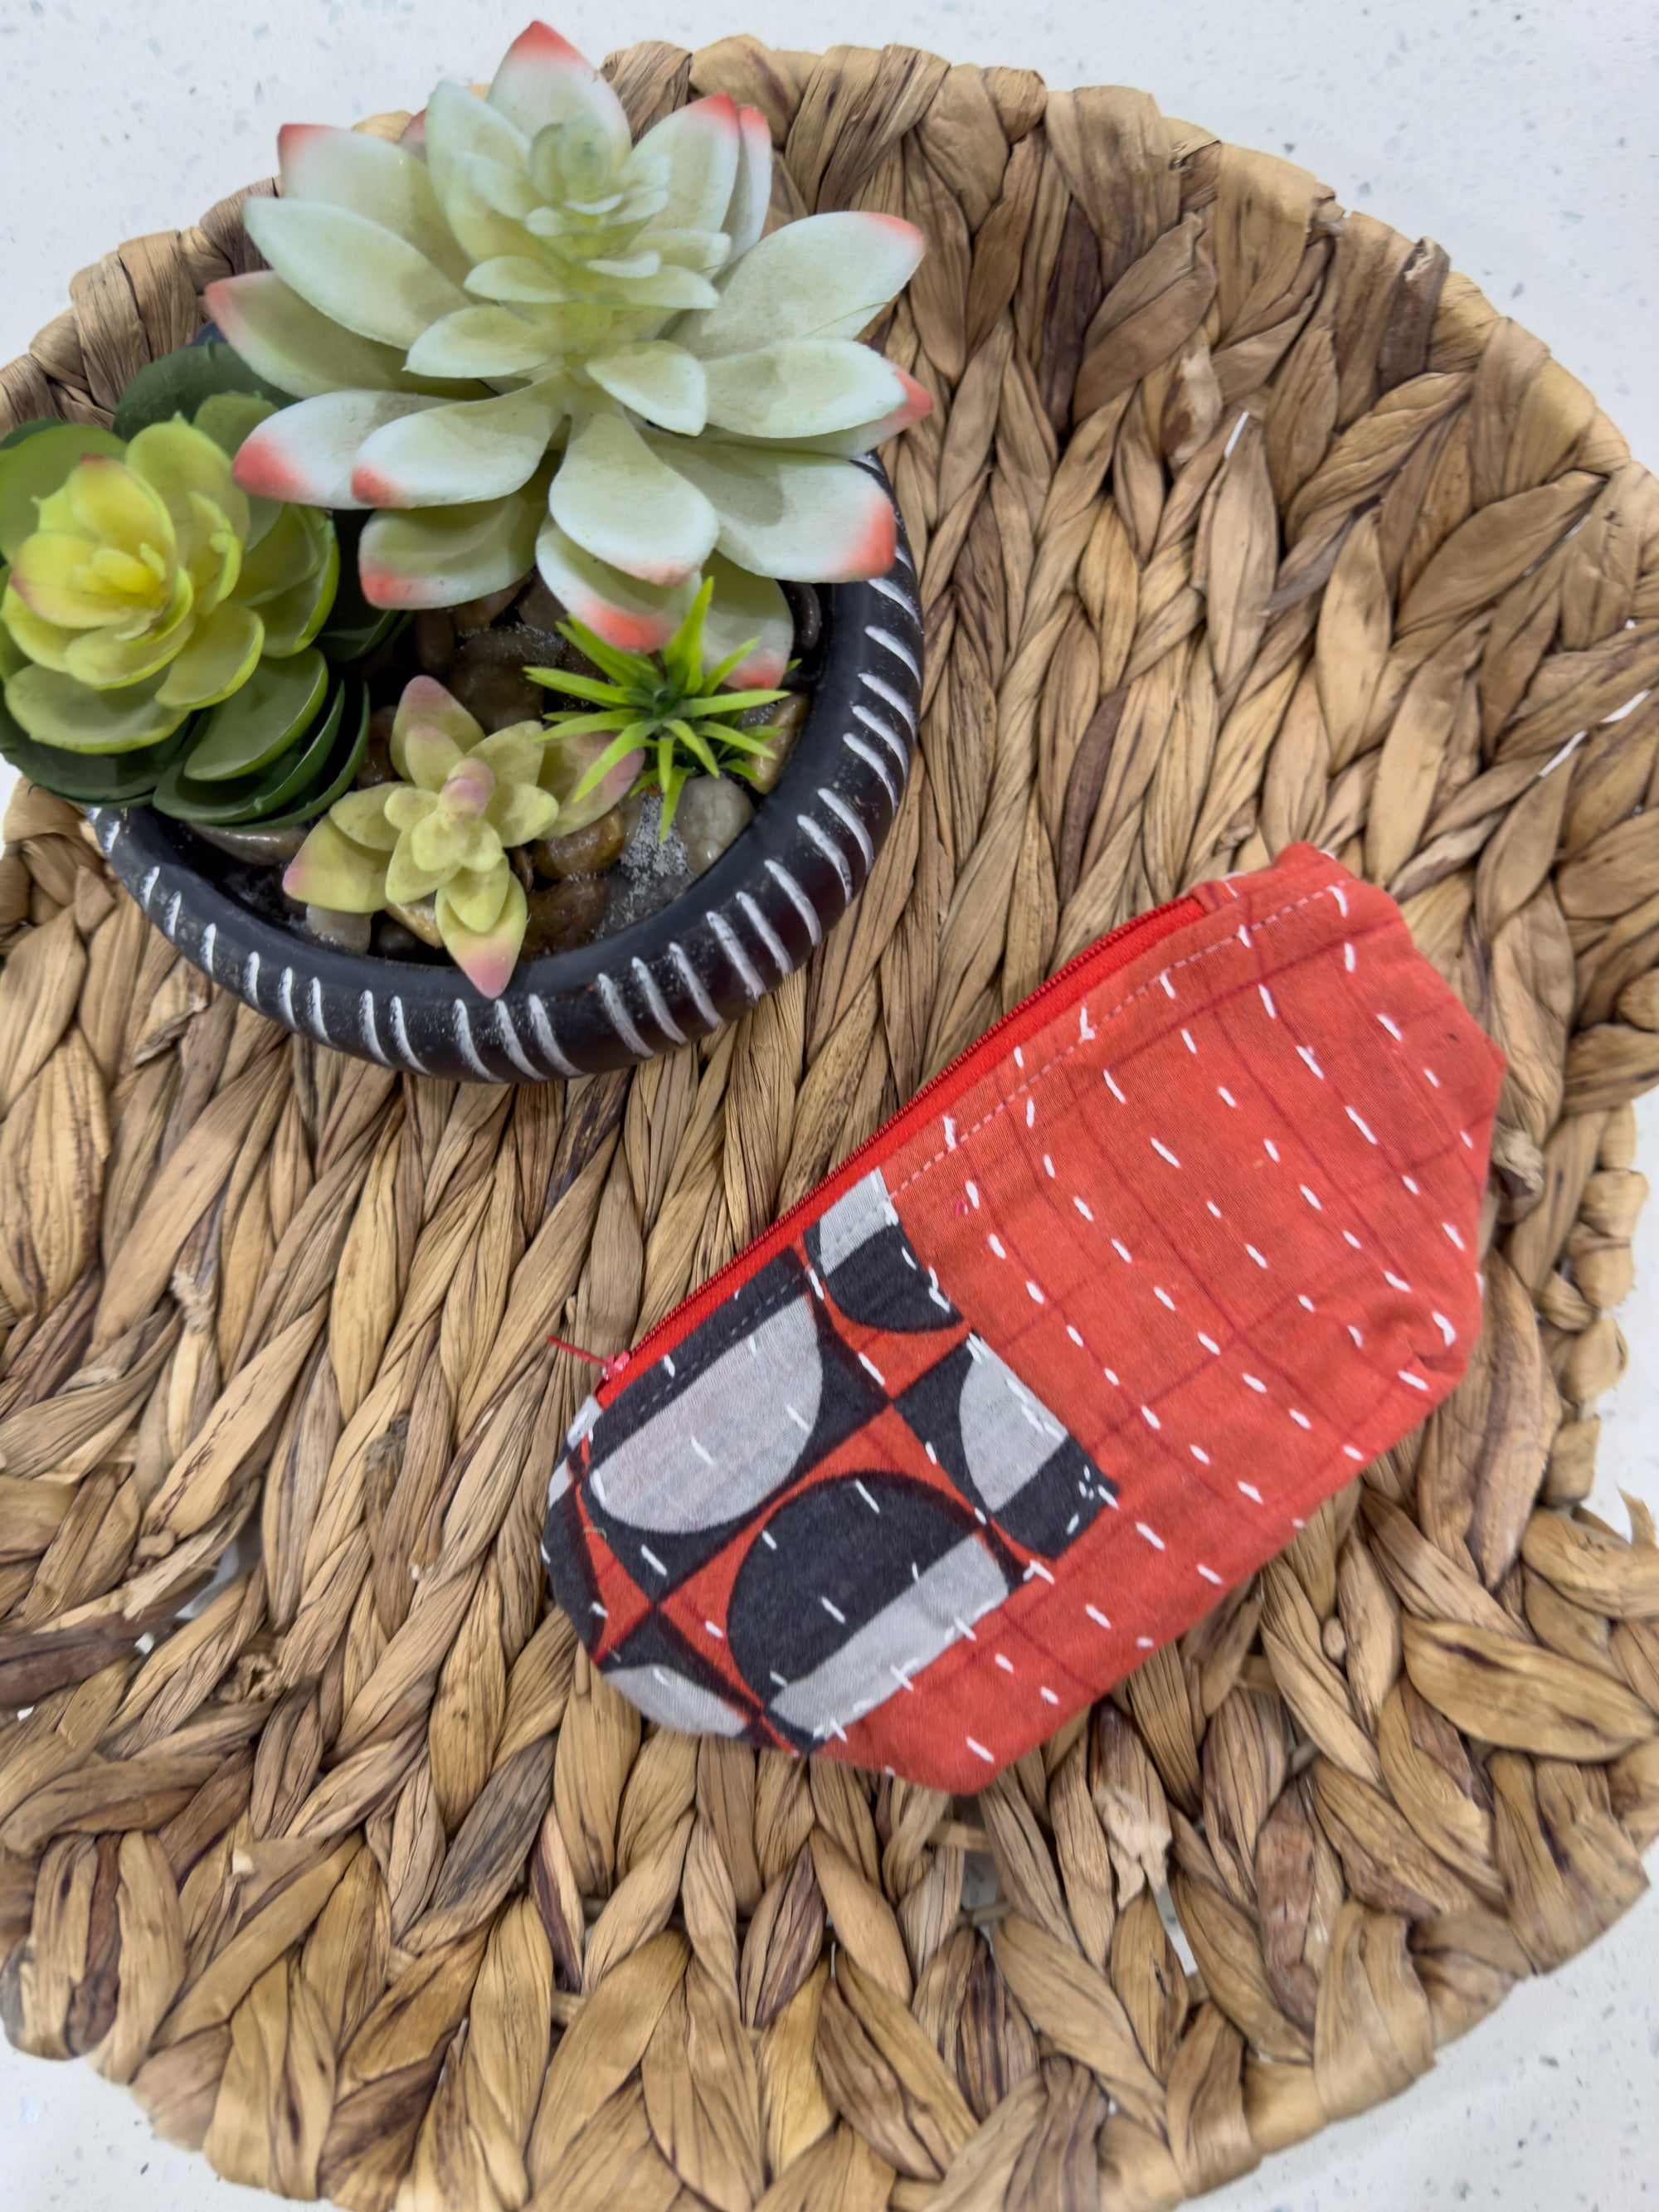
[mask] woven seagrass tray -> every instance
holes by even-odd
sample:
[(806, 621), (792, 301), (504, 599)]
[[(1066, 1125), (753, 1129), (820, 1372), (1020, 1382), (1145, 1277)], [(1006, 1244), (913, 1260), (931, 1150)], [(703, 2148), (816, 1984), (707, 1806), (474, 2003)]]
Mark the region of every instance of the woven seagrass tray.
[[(763, 109), (780, 150), (780, 214), (856, 204), (907, 215), (932, 247), (884, 341), (939, 404), (890, 458), (923, 575), (930, 698), (905, 807), (857, 909), (800, 975), (708, 1043), (624, 1074), (506, 1091), (404, 1079), (284, 1037), (202, 981), (112, 889), (72, 811), (24, 788), (11, 805), (0, 914), (0, 2011), (14, 2043), (47, 2057), (84, 2055), (226, 2177), (368, 2212), (604, 2208), (1168, 2207), (1406, 2087), (1523, 1977), (1567, 1960), (1633, 1901), (1659, 1821), (1659, 1548), (1639, 1507), (1629, 1543), (1583, 1513), (1639, 1205), (1630, 1098), (1659, 1076), (1659, 697), (1609, 720), (1659, 675), (1659, 493), (1587, 392), (1423, 242), (1340, 209), (1314, 179), (1106, 88), (1071, 93), (901, 48), (783, 55), (735, 38), (695, 54), (647, 44), (608, 64), (637, 128), (694, 93), (724, 88)], [(536, 1543), (547, 1476), (585, 1382), (544, 1334), (620, 1347), (757, 1232), (1046, 970), (1133, 912), (1302, 836), (1329, 846), (1401, 899), (1418, 940), (1509, 1054), (1486, 1253), (1486, 1330), (1457, 1395), (1182, 1641), (973, 1802), (642, 1727), (546, 1607)], [(73, 281), (71, 306), (0, 379), (5, 415), (103, 421), (128, 375), (198, 327), (203, 285), (247, 261), (236, 198), (190, 229), (130, 242)]]

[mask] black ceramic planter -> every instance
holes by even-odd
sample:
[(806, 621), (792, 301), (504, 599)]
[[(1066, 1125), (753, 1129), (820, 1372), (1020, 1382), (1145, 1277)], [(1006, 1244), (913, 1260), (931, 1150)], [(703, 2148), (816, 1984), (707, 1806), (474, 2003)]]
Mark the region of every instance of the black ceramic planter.
[(807, 720), (776, 787), (739, 837), (684, 894), (647, 920), (577, 951), (520, 963), (501, 999), (483, 998), (456, 968), (342, 952), (252, 910), (215, 878), (185, 829), (148, 808), (88, 810), (98, 841), (116, 874), (169, 940), (213, 981), (295, 1033), (391, 1067), (466, 1082), (540, 1080), (627, 1066), (709, 1031), (763, 996), (806, 959), (861, 886), (893, 822), (908, 771), (921, 702), (921, 626), (915, 569), (901, 528), (898, 557), (886, 577), (823, 591), (826, 635), (823, 667)]

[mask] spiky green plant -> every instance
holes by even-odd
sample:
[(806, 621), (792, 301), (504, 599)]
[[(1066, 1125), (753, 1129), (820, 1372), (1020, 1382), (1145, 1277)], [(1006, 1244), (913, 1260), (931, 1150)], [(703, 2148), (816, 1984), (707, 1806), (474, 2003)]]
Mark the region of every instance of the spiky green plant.
[[(571, 766), (582, 762), (561, 816), (579, 827), (584, 799), (614, 788), (630, 762), (629, 789), (661, 793), (660, 837), (667, 839), (684, 785), (692, 775), (729, 775), (757, 782), (758, 759), (769, 754), (779, 732), (773, 726), (738, 727), (735, 718), (789, 696), (780, 688), (721, 689), (751, 648), (745, 642), (711, 667), (704, 666), (702, 637), (714, 582), (704, 580), (684, 618), (658, 654), (649, 655), (616, 648), (574, 618), (560, 624), (561, 633), (604, 672), (599, 678), (569, 670), (526, 668), (526, 678), (549, 689), (587, 702), (586, 709), (555, 710), (547, 716), (550, 752), (561, 748)], [(543, 782), (557, 780), (544, 769)]]

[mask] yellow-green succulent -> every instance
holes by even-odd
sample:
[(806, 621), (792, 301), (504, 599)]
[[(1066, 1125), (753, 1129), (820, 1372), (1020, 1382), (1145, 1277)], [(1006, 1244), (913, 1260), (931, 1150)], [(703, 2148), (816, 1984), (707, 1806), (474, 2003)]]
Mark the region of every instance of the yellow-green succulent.
[(334, 599), (340, 560), (331, 520), (319, 509), (247, 495), (232, 476), (234, 447), (251, 424), (249, 403), (239, 394), (237, 407), (201, 411), (227, 443), (179, 417), (147, 426), (127, 444), (106, 432), (54, 425), (0, 453), (0, 623), (5, 636), (5, 705), (17, 725), (34, 741), (82, 753), (116, 753), (159, 744), (197, 710), (224, 701), (246, 682), (263, 659), (283, 659), (304, 650), (322, 626)]
[(283, 887), (292, 899), (361, 915), (433, 897), (437, 928), (447, 950), (482, 994), (498, 997), (512, 973), (527, 926), (526, 897), (507, 851), (548, 834), (559, 817), (559, 802), (538, 780), (545, 761), (544, 733), (539, 722), (528, 721), (485, 737), (478, 722), (436, 681), (422, 675), (404, 687), (389, 748), (398, 780), (348, 793), (313, 829), (284, 875)]

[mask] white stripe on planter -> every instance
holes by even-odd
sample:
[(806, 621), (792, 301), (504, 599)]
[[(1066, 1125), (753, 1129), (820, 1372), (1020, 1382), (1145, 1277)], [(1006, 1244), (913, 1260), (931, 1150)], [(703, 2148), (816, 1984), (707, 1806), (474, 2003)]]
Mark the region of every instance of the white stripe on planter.
[(483, 1081), (495, 1082), (499, 1080), (479, 1056), (472, 1034), (469, 1012), (465, 1002), (457, 998), (452, 1001), (453, 1032), (458, 1047), (464, 1059)]
[(665, 1038), (673, 1045), (681, 1046), (687, 1041), (674, 1019), (650, 969), (641, 957), (635, 957), (632, 962), (632, 969), (653, 1018)]
[(896, 544), (895, 556), (896, 563), (914, 574), (915, 567), (913, 559), (906, 545), (902, 541)]
[(292, 967), (285, 966), (281, 972), (278, 992), (278, 1006), (284, 1024), (292, 1030), (295, 1026), (296, 1018), (294, 1012), (292, 994), (295, 978)]
[(164, 933), (171, 941), (174, 939), (182, 906), (182, 891), (175, 891), (168, 905), (163, 926)]
[(209, 980), (214, 980), (214, 958), (216, 944), (216, 924), (210, 923), (204, 933), (201, 947), (201, 964)]
[(400, 995), (394, 994), (390, 1000), (390, 1011), (394, 1042), (405, 1065), (416, 1072), (425, 1074), (430, 1072), (414, 1049), (409, 1037), (403, 1004)]
[(331, 1042), (324, 1015), (321, 979), (313, 975), (310, 980), (308, 994), (309, 1017), (314, 1031), (319, 1042), (328, 1045)]
[(904, 644), (885, 629), (873, 625), (866, 625), (865, 635), (870, 641), (889, 653), (908, 668), (912, 675), (920, 682), (921, 672), (915, 657)]
[(742, 987), (751, 1000), (757, 1000), (765, 994), (765, 988), (757, 970), (730, 924), (716, 910), (707, 911), (704, 918), (726, 954), (738, 975)]
[(901, 607), (915, 620), (921, 620), (920, 611), (911, 594), (887, 578), (871, 579), (873, 589)]
[(642, 1060), (651, 1057), (650, 1049), (640, 1035), (629, 1014), (616, 982), (608, 972), (601, 971), (596, 976), (596, 988), (602, 1005), (613, 1030), (629, 1051)]
[(375, 1018), (374, 992), (365, 988), (360, 995), (359, 1010), (359, 1032), (361, 1040), (374, 1059), (384, 1066), (392, 1065), (379, 1040)]
[(670, 956), (673, 959), (699, 1015), (711, 1031), (720, 1026), (720, 1018), (689, 955), (679, 940), (672, 940), (669, 946)]
[(498, 999), (495, 1003), (495, 1026), (501, 1045), (513, 1064), (530, 1079), (539, 1079), (539, 1072), (526, 1055), (520, 1042), (514, 1021), (505, 1001)]
[(261, 963), (258, 950), (249, 952), (243, 971), (242, 989), (245, 999), (258, 1011), (258, 992)]
[(822, 927), (816, 911), (800, 884), (783, 865), (769, 858), (765, 863), (767, 870), (779, 884), (792, 902), (807, 929), (811, 942), (816, 949), (822, 942)]
[(854, 717), (890, 748), (899, 767), (902, 781), (907, 781), (910, 764), (909, 749), (904, 739), (872, 711), (860, 704), (854, 708)]
[(866, 871), (874, 865), (874, 847), (867, 830), (851, 809), (830, 788), (820, 787), (817, 795), (830, 811), (835, 814), (852, 834), (862, 854)]
[(527, 994), (526, 1002), (538, 1047), (559, 1075), (568, 1078), (573, 1077), (579, 1072), (561, 1049), (544, 1002), (538, 994)]
[(748, 892), (738, 892), (737, 900), (777, 968), (780, 980), (786, 979), (792, 970), (793, 963), (787, 949), (752, 896)]
[(798, 825), (807, 837), (833, 865), (841, 881), (846, 896), (849, 902), (854, 894), (852, 873), (844, 853), (811, 817), (805, 814), (797, 816)]
[(899, 801), (899, 793), (886, 763), (877, 752), (862, 739), (851, 733), (843, 733), (842, 741), (845, 746), (874, 770), (888, 793), (890, 800), (896, 810)]
[(159, 866), (152, 866), (143, 879), (139, 888), (139, 903), (147, 912), (161, 872)]
[(916, 726), (916, 718), (908, 701), (883, 679), (868, 672), (860, 672), (860, 683), (898, 713), (907, 729), (914, 735)]

